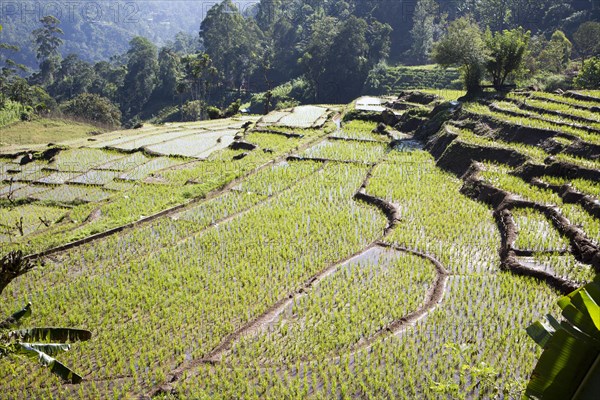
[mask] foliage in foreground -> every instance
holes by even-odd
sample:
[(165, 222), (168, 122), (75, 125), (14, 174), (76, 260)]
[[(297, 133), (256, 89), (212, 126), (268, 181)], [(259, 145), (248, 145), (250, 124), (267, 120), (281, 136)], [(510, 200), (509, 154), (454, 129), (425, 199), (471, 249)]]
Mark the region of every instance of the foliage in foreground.
[(7, 254), (0, 259), (0, 295), (4, 289), (11, 281), (33, 269), (36, 266), (30, 260), (25, 258), (22, 251), (14, 251)]
[(526, 391), (526, 395), (536, 398), (551, 399), (587, 399), (596, 398), (600, 384), (600, 278), (565, 296), (558, 301), (565, 321), (559, 322), (550, 315), (546, 315), (546, 320), (536, 322), (526, 329), (528, 333), (544, 350), (534, 370)]
[[(86, 330), (67, 328), (35, 328), (15, 330), (11, 330), (19, 325), (21, 320), (31, 315), (31, 302), (26, 307), (16, 312), (0, 324), (0, 359), (10, 355), (23, 356), (38, 360), (39, 364), (50, 369), (50, 371), (59, 377), (66, 383), (76, 384), (82, 382), (82, 377), (54, 358), (56, 355), (70, 350), (70, 344), (65, 343), (71, 341), (88, 341), (91, 337), (91, 332)], [(47, 343), (52, 341), (57, 343)]]

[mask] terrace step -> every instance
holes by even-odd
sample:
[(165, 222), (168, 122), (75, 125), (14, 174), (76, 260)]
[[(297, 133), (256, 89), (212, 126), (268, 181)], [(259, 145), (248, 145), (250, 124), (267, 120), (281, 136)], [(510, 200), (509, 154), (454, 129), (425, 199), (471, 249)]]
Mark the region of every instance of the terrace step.
[[(503, 100), (516, 104), (520, 108), (526, 110), (542, 114), (552, 115), (567, 119), (585, 123), (598, 123), (600, 121), (580, 116), (573, 115), (559, 111), (546, 109), (541, 107), (535, 106), (528, 104), (524, 101), (518, 99), (512, 98), (507, 98)], [(572, 126), (582, 127), (585, 129), (589, 129), (594, 131), (598, 131), (600, 130), (585, 126), (573, 124)], [(553, 123), (567, 125), (571, 125), (567, 123), (559, 123), (552, 121)]]
[(600, 103), (600, 98), (588, 95), (573, 91), (567, 91), (564, 95), (564, 96), (576, 99), (578, 100), (587, 101)]
[[(542, 121), (554, 124), (558, 126), (570, 127), (585, 130), (591, 131), (600, 134), (600, 129), (591, 127), (587, 125), (581, 125), (581, 124), (556, 121), (541, 116), (533, 115), (524, 115), (520, 113), (515, 111), (507, 110), (503, 109), (496, 104), (492, 102), (488, 107), (492, 110), (496, 112), (502, 113), (507, 115), (515, 117), (528, 118)], [(529, 111), (538, 112), (555, 115), (565, 118), (571, 119), (575, 119), (570, 116), (564, 115), (559, 115), (547, 112), (542, 110), (543, 109), (534, 110), (531, 108), (538, 108), (530, 106), (528, 108), (517, 101), (512, 101), (520, 107)], [(598, 123), (598, 121), (594, 121), (586, 120), (585, 122), (592, 122)]]

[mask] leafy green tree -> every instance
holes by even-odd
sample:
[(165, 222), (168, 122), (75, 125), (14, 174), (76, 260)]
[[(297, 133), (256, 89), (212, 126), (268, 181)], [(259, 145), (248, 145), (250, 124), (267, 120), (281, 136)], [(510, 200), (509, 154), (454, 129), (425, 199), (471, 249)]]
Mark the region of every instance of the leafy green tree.
[(456, 66), (460, 69), (465, 87), (468, 93), (474, 93), (481, 90), (481, 82), (486, 63), (488, 59), (488, 51), (485, 44), (481, 30), (475, 21), (469, 16), (459, 18), (451, 23), (445, 36), (439, 41), (434, 44), (432, 55), (434, 61), (444, 67)]
[(413, 27), (411, 31), (412, 44), (411, 51), (415, 63), (427, 63), (435, 40), (435, 29), (436, 17), (439, 13), (439, 4), (434, 0), (419, 0), (417, 1), (413, 17)]
[(213, 61), (215, 66), (221, 74), (228, 88), (238, 90), (245, 84), (255, 68), (260, 54), (261, 31), (252, 18), (245, 19), (239, 12), (231, 0), (226, 0), (221, 3), (212, 7), (208, 12), (201, 25), (200, 36), (206, 52)]
[(493, 33), (488, 29), (485, 35), (485, 43), (489, 51), (490, 57), (486, 64), (486, 69), (491, 76), (494, 87), (498, 89), (504, 85), (508, 77), (517, 72), (522, 68), (530, 37), (530, 32), (523, 32), (522, 28), (509, 30)]
[(342, 102), (359, 95), (370, 68), (368, 56), (369, 48), (366, 37), (368, 26), (364, 19), (351, 16), (340, 25), (340, 30), (333, 40), (330, 50), (325, 53), (323, 80), (325, 84), (321, 89), (319, 100), (327, 101)]
[(160, 52), (158, 58), (158, 85), (156, 89), (159, 95), (169, 100), (173, 99), (177, 92), (177, 83), (180, 73), (181, 64), (180, 62), (180, 58), (175, 51), (167, 47), (163, 47)]
[(60, 67), (56, 72), (54, 82), (48, 86), (48, 92), (59, 101), (70, 99), (78, 95), (89, 91), (96, 77), (93, 67), (88, 63), (82, 60), (76, 54), (70, 54), (60, 62)]
[(37, 29), (32, 32), (36, 46), (36, 56), (40, 64), (40, 69), (39, 82), (43, 84), (51, 84), (54, 78), (53, 74), (58, 67), (60, 59), (59, 47), (63, 44), (63, 40), (58, 36), (65, 34), (59, 26), (60, 20), (53, 16), (49, 15), (40, 19), (42, 27)]
[(180, 32), (176, 34), (172, 49), (175, 52), (182, 55), (194, 53), (199, 50), (199, 44), (198, 37), (194, 35), (184, 32)]
[(573, 34), (573, 42), (578, 53), (581, 57), (582, 62), (582, 66), (584, 66), (586, 58), (597, 56), (600, 52), (600, 23), (595, 21), (589, 21), (580, 25), (579, 29)]
[[(296, 77), (303, 74), (303, 67), (298, 61), (304, 54), (312, 33), (311, 27), (315, 20), (306, 16), (306, 22), (302, 23), (302, 19), (294, 13), (302, 12), (291, 8), (291, 5), (282, 5), (281, 0), (277, 0), (272, 3), (264, 2), (266, 8), (264, 12), (261, 4), (258, 11), (257, 20), (265, 38), (262, 46), (273, 53), (268, 56), (273, 58), (269, 61), (269, 80), (273, 82), (280, 82), (287, 81), (292, 77)], [(260, 17), (262, 12), (265, 17)]]
[(125, 66), (118, 65), (114, 65), (106, 61), (100, 61), (94, 65), (95, 78), (90, 88), (90, 93), (94, 93), (110, 99), (114, 102), (118, 102), (118, 94), (119, 90), (123, 85), (127, 70)]
[(127, 54), (128, 57), (127, 70), (120, 92), (121, 107), (122, 111), (127, 117), (131, 117), (141, 111), (153, 92), (157, 82), (158, 63), (156, 46), (147, 39), (142, 37), (134, 37), (130, 43), (130, 48)]
[(106, 98), (94, 94), (82, 93), (73, 99), (61, 105), (61, 110), (67, 115), (74, 117), (81, 118), (87, 121), (113, 128), (121, 126), (121, 113), (117, 107)]
[[(472, 15), (479, 23), (484, 28), (490, 28), (493, 32), (517, 28), (521, 26), (524, 30), (545, 31), (547, 28), (543, 18), (548, 10), (558, 3), (564, 3), (557, 0), (458, 0), (454, 3), (456, 6), (455, 10), (458, 15)], [(558, 25), (554, 23), (555, 30)]]
[(500, 31), (505, 29), (510, 26), (513, 13), (512, 5), (513, 1), (509, 0), (486, 0), (478, 2), (477, 9), (478, 19), (484, 28), (489, 28), (494, 31)]
[(366, 34), (366, 40), (369, 46), (368, 53), (369, 64), (373, 66), (380, 62), (385, 60), (389, 57), (391, 45), (391, 34), (393, 30), (389, 24), (380, 22), (372, 18), (366, 20), (368, 24)]
[(183, 70), (183, 75), (177, 85), (177, 91), (181, 94), (189, 94), (192, 100), (207, 100), (210, 96), (211, 89), (216, 83), (218, 76), (218, 71), (209, 55), (205, 52), (200, 54), (190, 55), (186, 56), (181, 59)]
[(571, 43), (562, 31), (556, 30), (545, 48), (539, 55), (538, 61), (545, 70), (556, 73), (562, 73), (567, 66), (572, 52), (572, 45)]
[(327, 68), (329, 50), (333, 48), (334, 41), (338, 34), (340, 27), (338, 20), (332, 17), (325, 16), (314, 23), (311, 28), (312, 34), (303, 55), (298, 61), (305, 71), (307, 77), (313, 88), (314, 97), (315, 101), (319, 98), (321, 85), (324, 83), (322, 78)]
[(540, 54), (544, 51), (548, 44), (548, 40), (541, 34), (536, 34), (530, 37), (528, 44), (528, 48), (525, 55), (524, 67), (528, 72), (529, 75), (533, 75), (543, 69), (539, 61), (540, 59)]
[(585, 61), (584, 66), (577, 77), (576, 77), (574, 82), (576, 87), (586, 89), (600, 89), (600, 59), (596, 57), (592, 57), (591, 59)]
[[(7, 99), (7, 95), (8, 89), (14, 79), (18, 77), (17, 72), (19, 71), (26, 71), (27, 69), (24, 65), (16, 63), (15, 61), (7, 57), (4, 53), (6, 51), (17, 52), (19, 51), (19, 47), (6, 43), (0, 42), (0, 67), (1, 65), (0, 74), (0, 108), (2, 107)], [(0, 25), (0, 32), (2, 32), (2, 25)]]

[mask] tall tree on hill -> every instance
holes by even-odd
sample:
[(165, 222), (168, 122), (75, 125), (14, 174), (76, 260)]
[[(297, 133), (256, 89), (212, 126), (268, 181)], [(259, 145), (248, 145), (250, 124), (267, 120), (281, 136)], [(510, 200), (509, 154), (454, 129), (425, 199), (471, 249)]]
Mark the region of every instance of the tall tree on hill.
[(511, 6), (514, 0), (486, 0), (478, 3), (477, 12), (478, 10), (478, 19), (481, 25), (484, 29), (489, 27), (492, 31), (500, 31), (511, 27), (512, 23), (513, 11)]
[(54, 82), (48, 86), (48, 91), (53, 97), (59, 101), (70, 99), (89, 90), (93, 83), (96, 76), (94, 69), (90, 64), (80, 59), (78, 55), (70, 54), (63, 59), (60, 63), (60, 68), (56, 69)]
[[(7, 94), (10, 86), (18, 76), (17, 73), (18, 70), (25, 71), (28, 69), (24, 65), (16, 63), (16, 62), (4, 54), (5, 51), (15, 52), (19, 52), (19, 47), (6, 43), (0, 42), (0, 108), (3, 106), (7, 98)], [(0, 32), (3, 30), (2, 25), (0, 25)]]
[(140, 112), (150, 97), (156, 85), (158, 68), (157, 51), (157, 47), (147, 39), (142, 37), (134, 37), (130, 43), (130, 48), (127, 54), (128, 58), (127, 69), (123, 85), (120, 91), (121, 108), (123, 113), (129, 118)]
[(256, 65), (260, 52), (261, 32), (253, 19), (243, 17), (231, 0), (226, 0), (211, 8), (202, 22), (200, 30), (200, 36), (206, 52), (213, 61), (216, 68), (220, 71), (227, 86), (231, 89), (239, 89), (247, 82), (247, 78), (251, 75)]
[(593, 21), (589, 21), (580, 25), (579, 29), (575, 33), (573, 37), (573, 41), (576, 51), (581, 57), (582, 67), (585, 63), (586, 58), (592, 57), (600, 54), (600, 23)]
[(218, 78), (218, 71), (212, 60), (207, 53), (201, 53), (184, 56), (181, 60), (183, 71), (182, 76), (177, 85), (177, 92), (181, 94), (189, 94), (192, 101), (199, 100), (208, 100), (211, 88), (215, 85)]
[(345, 22), (341, 24), (340, 29), (334, 40), (327, 60), (326, 71), (324, 75), (326, 85), (321, 89), (321, 100), (337, 102), (344, 102), (349, 98), (359, 94), (369, 70), (369, 60), (368, 58), (369, 46), (366, 39), (366, 35), (368, 27), (367, 23), (362, 19), (351, 15)]
[(328, 56), (330, 49), (332, 49), (340, 28), (338, 20), (332, 17), (326, 16), (314, 22), (311, 28), (312, 34), (302, 56), (298, 62), (303, 68), (308, 79), (312, 86), (315, 101), (319, 100), (321, 86), (325, 84), (322, 78), (327, 69), (329, 60)]
[(478, 25), (470, 16), (462, 17), (452, 22), (449, 26), (447, 34), (439, 41), (435, 43), (432, 54), (435, 62), (445, 67), (452, 66), (457, 66), (461, 71), (465, 87), (469, 95), (481, 91), (481, 81), (483, 77), (485, 64), (488, 59), (488, 51), (484, 42), (482, 33)]
[(366, 40), (369, 45), (368, 55), (369, 63), (372, 66), (381, 61), (385, 60), (389, 57), (391, 49), (391, 35), (393, 31), (392, 27), (389, 24), (380, 22), (374, 18), (371, 17), (366, 19), (367, 23)]
[[(292, 77), (296, 77), (302, 73), (302, 69), (297, 60), (302, 56), (302, 48), (306, 46), (311, 28), (308, 22), (303, 22), (296, 13), (290, 4), (283, 5), (279, 0), (261, 2), (256, 18), (265, 38), (265, 42), (262, 46), (267, 51), (269, 70), (269, 79), (273, 84), (286, 82)], [(264, 73), (261, 79), (265, 80)]]
[(113, 102), (118, 102), (119, 89), (123, 86), (124, 79), (126, 75), (126, 67), (121, 65), (114, 65), (106, 61), (100, 61), (94, 65), (95, 78), (90, 89), (90, 93), (98, 94), (103, 97), (109, 98)]
[(180, 58), (174, 50), (163, 46), (159, 53), (158, 60), (158, 85), (155, 92), (166, 100), (172, 100), (177, 92), (177, 82), (180, 72)]
[(435, 35), (440, 31), (438, 25), (443, 24), (445, 20), (445, 16), (441, 14), (439, 4), (434, 0), (418, 0), (415, 9), (413, 17), (413, 27), (411, 31), (412, 45), (411, 49), (412, 61), (419, 64), (425, 64), (428, 60), (435, 40), (439, 38)]
[(37, 29), (32, 32), (36, 46), (36, 56), (40, 64), (40, 73), (38, 77), (39, 84), (51, 84), (54, 79), (54, 74), (60, 63), (60, 56), (59, 47), (63, 44), (63, 40), (58, 36), (65, 34), (59, 26), (60, 20), (53, 16), (49, 15), (39, 19), (43, 26)]

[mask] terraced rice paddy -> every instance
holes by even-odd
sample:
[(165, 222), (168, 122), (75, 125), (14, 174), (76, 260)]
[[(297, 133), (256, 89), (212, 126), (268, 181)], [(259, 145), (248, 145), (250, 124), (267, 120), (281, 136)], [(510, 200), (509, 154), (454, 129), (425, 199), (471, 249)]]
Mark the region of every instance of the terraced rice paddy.
[(316, 106), (299, 106), (287, 111), (276, 111), (262, 118), (258, 122), (258, 126), (268, 126), (272, 125), (281, 127), (302, 128), (308, 129), (322, 126), (326, 120), (328, 112), (327, 108)]
[[(144, 153), (132, 144), (132, 133), (109, 136), (107, 142), (62, 150), (51, 158), (20, 165), (16, 157), (2, 159), (0, 234), (4, 251), (21, 248), (46, 263), (12, 282), (3, 293), (0, 312), (7, 315), (31, 300), (36, 310), (30, 323), (37, 326), (66, 326), (90, 329), (95, 336), (59, 358), (85, 377), (81, 385), (64, 385), (46, 370), (8, 358), (0, 359), (3, 395), (12, 398), (161, 398), (165, 399), (238, 398), (520, 398), (541, 351), (524, 329), (547, 313), (557, 314), (557, 296), (593, 279), (599, 269), (600, 218), (595, 207), (600, 194), (594, 132), (564, 127), (574, 117), (596, 118), (596, 102), (532, 92), (536, 107), (562, 112), (563, 103), (583, 112), (569, 112), (559, 124), (511, 116), (513, 102), (494, 98), (485, 104), (464, 104), (437, 133), (388, 131), (390, 136), (372, 132), (377, 123), (354, 120), (336, 127), (323, 106), (270, 113), (248, 129), (235, 131), (237, 145), (200, 157), (204, 145), (182, 134), (165, 143), (165, 133), (151, 128), (139, 133)], [(180, 146), (188, 155), (166, 156)], [(550, 114), (526, 110), (543, 118)], [(229, 130), (218, 124), (215, 133)]]

